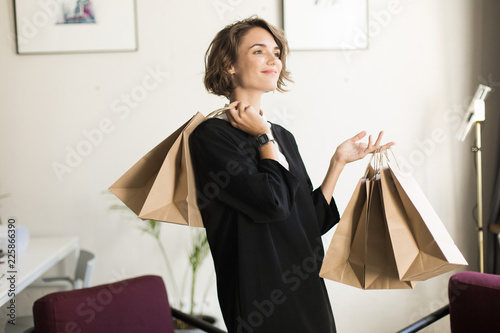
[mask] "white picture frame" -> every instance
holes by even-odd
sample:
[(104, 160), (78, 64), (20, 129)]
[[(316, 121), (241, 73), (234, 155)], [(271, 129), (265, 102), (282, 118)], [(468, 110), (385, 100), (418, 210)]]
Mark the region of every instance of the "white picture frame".
[(283, 0), (283, 26), (291, 50), (347, 50), (364, 49), (368, 48), (368, 4), (367, 0)]
[(22, 0), (15, 0), (15, 19), (17, 54), (74, 53), (101, 52), (118, 52), (137, 51), (138, 47), (137, 36), (136, 7), (135, 0), (52, 0), (44, 1)]

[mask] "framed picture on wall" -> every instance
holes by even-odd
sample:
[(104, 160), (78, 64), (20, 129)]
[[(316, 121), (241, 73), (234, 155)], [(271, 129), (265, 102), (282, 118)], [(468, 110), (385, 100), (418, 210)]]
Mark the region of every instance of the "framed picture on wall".
[(291, 50), (341, 50), (364, 49), (368, 48), (368, 5), (367, 0), (283, 0), (283, 24)]
[(15, 0), (15, 20), (17, 47), (17, 54), (75, 53), (92, 52), (136, 51), (138, 47), (137, 40), (136, 5), (134, 0), (65, 0), (49, 1)]

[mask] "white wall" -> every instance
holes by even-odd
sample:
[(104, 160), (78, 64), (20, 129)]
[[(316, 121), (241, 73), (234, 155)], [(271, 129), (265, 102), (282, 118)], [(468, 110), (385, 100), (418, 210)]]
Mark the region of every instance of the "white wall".
[[(108, 209), (114, 201), (102, 193), (139, 158), (197, 111), (206, 113), (223, 105), (224, 100), (207, 94), (202, 85), (204, 52), (215, 33), (232, 20), (258, 14), (276, 25), (281, 25), (281, 1), (231, 1), (227, 0), (165, 1), (140, 0), (137, 4), (139, 51), (128, 53), (45, 55), (17, 55), (10, 35), (14, 29), (12, 2), (4, 3), (0, 12), (0, 108), (2, 116), (0, 138), (2, 157), (0, 165), (0, 194), (7, 192), (12, 196), (1, 201), (0, 217), (16, 216), (21, 224), (28, 226), (32, 235), (79, 235), (82, 247), (96, 252), (99, 260), (94, 279), (95, 284), (148, 273), (166, 275), (162, 259), (150, 237), (141, 233), (138, 220), (124, 218)], [(481, 63), (475, 48), (480, 46), (481, 0), (397, 0), (398, 12), (388, 12), (389, 0), (371, 0), (369, 5), (372, 34), (368, 49), (351, 53), (335, 51), (293, 53), (288, 61), (295, 83), (290, 93), (266, 95), (263, 109), (271, 118), (294, 132), (313, 183), (319, 185), (336, 145), (365, 128), (372, 133), (384, 129), (386, 139), (397, 141), (396, 153), (416, 178), (470, 264), (469, 269), (477, 269), (476, 233), (470, 219), (474, 198), (474, 178), (469, 156), (470, 136), (464, 145), (454, 139), (457, 124), (479, 82)], [(339, 332), (393, 332), (446, 303), (447, 274), (419, 284), (414, 290), (394, 291), (363, 291), (333, 282), (327, 282)], [(65, 163), (69, 148), (74, 149), (86, 139), (83, 133), (97, 128), (104, 118), (112, 121), (112, 128), (70, 172), (57, 176), (52, 167), (54, 162)], [(125, 116), (113, 112), (113, 103), (135, 90), (152, 71), (160, 72), (158, 87)], [(162, 231), (165, 244), (179, 270), (183, 272), (189, 231), (184, 227), (165, 224)], [(334, 194), (340, 208), (344, 209), (367, 162), (357, 162), (346, 169)], [(210, 312), (220, 317), (215, 292), (212, 287)], [(426, 332), (449, 330), (445, 319)], [(206, 264), (204, 275), (211, 275), (210, 263)], [(324, 239), (327, 247), (331, 236), (330, 232)]]

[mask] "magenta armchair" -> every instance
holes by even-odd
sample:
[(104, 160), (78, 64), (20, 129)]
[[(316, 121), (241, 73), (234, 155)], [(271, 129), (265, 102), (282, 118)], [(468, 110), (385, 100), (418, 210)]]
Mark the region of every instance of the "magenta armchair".
[(451, 329), (452, 333), (489, 332), (500, 332), (500, 276), (491, 274), (480, 273), (476, 272), (465, 271), (454, 274), (450, 279), (449, 284), (450, 318)]
[(450, 325), (452, 333), (496, 333), (500, 332), (500, 275), (487, 274), (469, 271), (464, 271), (455, 274), (450, 278), (448, 286), (449, 304), (442, 308), (410, 325), (402, 330), (397, 333), (415, 333), (449, 314)]
[(174, 333), (172, 316), (199, 327), (208, 332), (219, 333), (223, 331), (197, 319), (170, 308), (164, 283), (161, 277), (148, 275), (93, 287), (49, 294), (35, 301), (33, 306), (34, 324), (34, 333), (51, 333), (56, 332), (77, 333), (111, 333), (115, 332), (126, 333)]

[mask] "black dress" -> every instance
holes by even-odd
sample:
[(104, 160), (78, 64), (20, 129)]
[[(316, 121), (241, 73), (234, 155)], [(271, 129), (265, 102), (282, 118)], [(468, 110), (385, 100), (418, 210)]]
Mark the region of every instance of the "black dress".
[(268, 159), (260, 159), (256, 140), (246, 133), (233, 127), (227, 121), (220, 119), (210, 119), (199, 125), (191, 135), (190, 145), (198, 192), (198, 200), (216, 269), (219, 302), (228, 331), (250, 333), (270, 332), (274, 333), (289, 332), (331, 333), (336, 331), (332, 312), (324, 282), (318, 275), (324, 255), (321, 236), (339, 221), (339, 214), (334, 199), (329, 206), (320, 189), (313, 189), (292, 134), (279, 125), (272, 124), (273, 134), (289, 164), (289, 171), (276, 161)]

